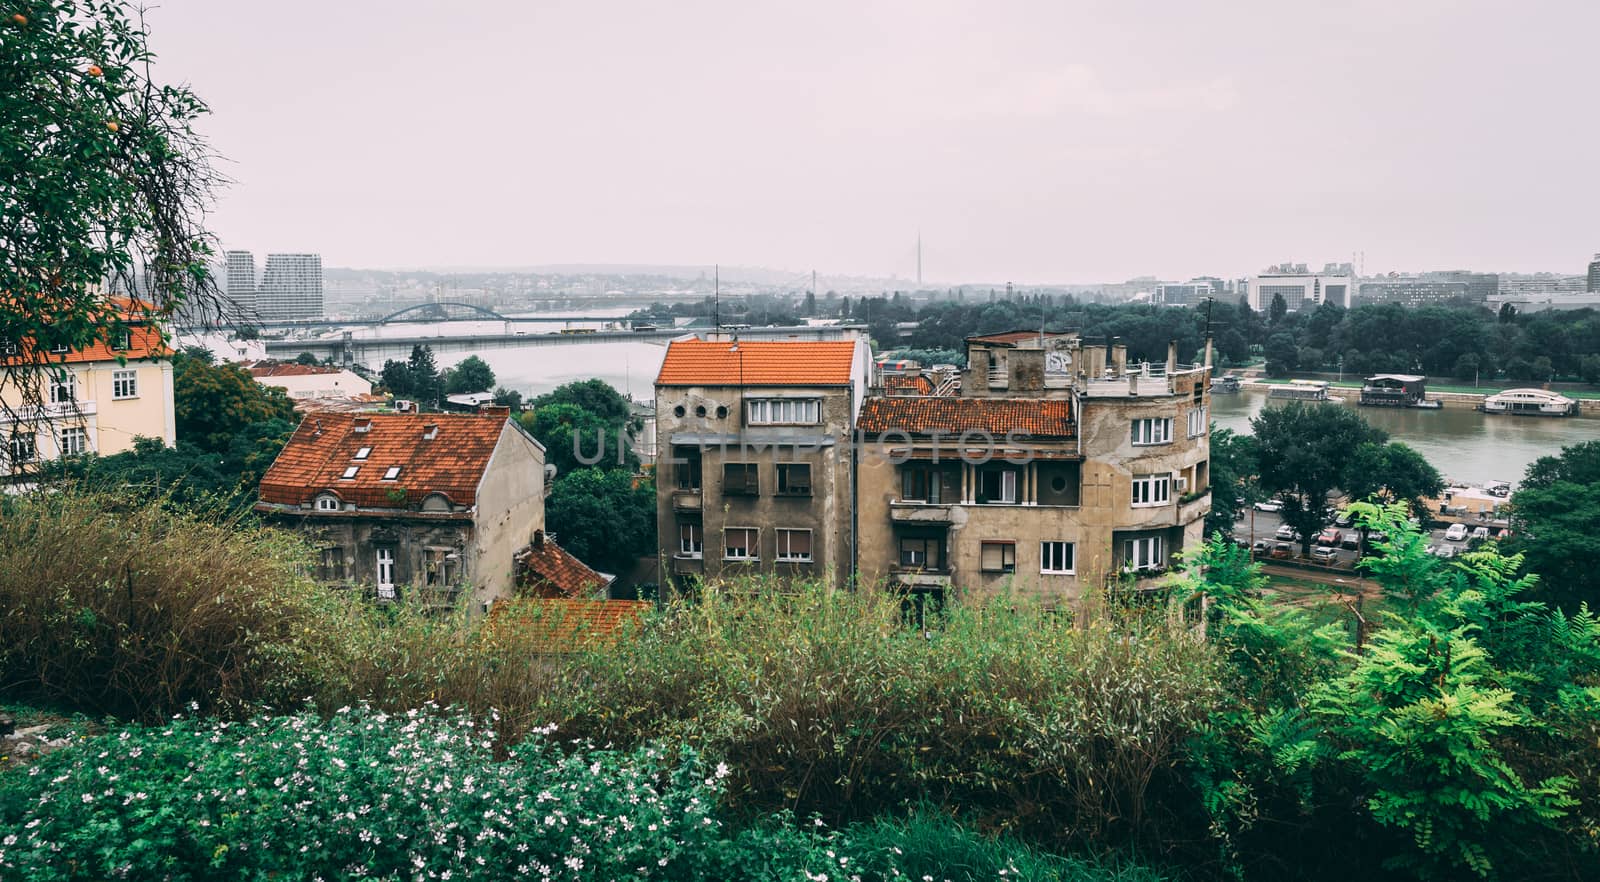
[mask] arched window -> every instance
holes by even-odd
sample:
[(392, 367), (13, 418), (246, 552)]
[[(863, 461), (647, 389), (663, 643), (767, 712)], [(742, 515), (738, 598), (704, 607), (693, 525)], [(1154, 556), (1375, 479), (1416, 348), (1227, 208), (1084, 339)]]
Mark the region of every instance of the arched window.
[(331, 493), (320, 493), (315, 500), (315, 506), (317, 511), (340, 511), (342, 508), (341, 500), (335, 495)]
[(422, 502), (422, 511), (431, 512), (449, 512), (452, 508), (450, 501), (445, 495), (438, 493), (431, 493), (424, 498)]

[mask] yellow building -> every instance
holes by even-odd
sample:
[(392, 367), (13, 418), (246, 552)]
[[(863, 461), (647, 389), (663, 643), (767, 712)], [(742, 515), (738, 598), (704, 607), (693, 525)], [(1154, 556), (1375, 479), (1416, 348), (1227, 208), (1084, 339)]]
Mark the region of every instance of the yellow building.
[[(156, 328), (136, 324), (111, 345), (100, 344), (81, 350), (59, 349), (48, 354), (48, 364), (21, 370), (21, 384), (0, 378), (0, 434), (6, 441), (0, 453), (0, 473), (12, 475), (27, 471), (28, 465), (64, 456), (92, 453), (108, 455), (130, 450), (136, 437), (159, 438), (170, 447), (176, 442), (173, 373), (168, 350)], [(0, 358), (16, 363), (24, 359), (23, 344), (0, 342)]]

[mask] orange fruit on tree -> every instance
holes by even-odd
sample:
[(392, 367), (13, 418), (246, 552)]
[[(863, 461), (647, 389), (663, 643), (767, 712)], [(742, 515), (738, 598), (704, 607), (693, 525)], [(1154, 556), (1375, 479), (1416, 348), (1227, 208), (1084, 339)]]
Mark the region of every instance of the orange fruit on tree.
[(119, 129), (119, 124), (115, 121), (107, 121), (107, 128), (111, 131), (116, 133)]
[(28, 23), (28, 19), (22, 14), (18, 13), (11, 17), (12, 21), (20, 26), (24, 26)]
[(87, 69), (87, 74), (93, 77), (98, 77), (102, 76), (102, 70), (99, 66), (91, 64)]

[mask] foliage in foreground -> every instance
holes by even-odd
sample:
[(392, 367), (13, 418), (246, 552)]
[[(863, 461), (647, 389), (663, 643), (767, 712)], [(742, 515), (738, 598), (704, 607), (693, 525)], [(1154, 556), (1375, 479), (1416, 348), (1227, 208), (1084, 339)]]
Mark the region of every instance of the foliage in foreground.
[(0, 828), (11, 832), (0, 840), (0, 873), (38, 880), (267, 878), (558, 879), (822, 879), (879, 880), (912, 878), (1151, 879), (1153, 874), (1135, 869), (1116, 872), (1031, 851), (1006, 841), (987, 841), (933, 815), (842, 831), (798, 826), (781, 814), (742, 830), (730, 827), (717, 812), (727, 766), (709, 767), (696, 752), (647, 746), (621, 751), (557, 744), (542, 730), (508, 750), (486, 725), (431, 708), (398, 716), (345, 708), (326, 721), (310, 714), (229, 722), (179, 720), (158, 729), (137, 729), (93, 739), (51, 755), (25, 772), (0, 776)]

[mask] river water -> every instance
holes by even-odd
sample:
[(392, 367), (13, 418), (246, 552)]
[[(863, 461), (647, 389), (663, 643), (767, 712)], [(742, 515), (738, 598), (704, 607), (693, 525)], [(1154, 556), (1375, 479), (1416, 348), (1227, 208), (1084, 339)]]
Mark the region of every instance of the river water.
[[(1388, 432), (1392, 440), (1403, 441), (1423, 454), (1442, 474), (1455, 481), (1481, 485), (1493, 481), (1519, 482), (1529, 464), (1541, 456), (1558, 454), (1563, 446), (1600, 439), (1600, 419), (1591, 417), (1543, 418), (1483, 414), (1460, 407), (1429, 411), (1391, 408), (1359, 408), (1359, 412), (1372, 424)], [(665, 354), (664, 342), (617, 342), (486, 350), (476, 353), (494, 370), (499, 384), (531, 397), (571, 381), (599, 378), (637, 401), (653, 400), (653, 384)], [(1248, 435), (1250, 419), (1268, 403), (1265, 393), (1245, 392), (1213, 396), (1212, 417), (1218, 426)], [(356, 332), (380, 336), (505, 333), (506, 323), (487, 321), (388, 325)], [(566, 327), (600, 327), (601, 323), (519, 322), (513, 327), (531, 334), (548, 333)], [(584, 310), (587, 315), (623, 317), (630, 310)], [(442, 357), (441, 369), (466, 356)], [(1350, 401), (1323, 405), (1355, 407)]]
[[(1600, 439), (1600, 420), (1592, 417), (1547, 418), (1526, 416), (1486, 415), (1463, 407), (1435, 410), (1359, 407), (1349, 401), (1319, 405), (1357, 409), (1371, 424), (1388, 432), (1391, 440), (1404, 442), (1422, 454), (1442, 474), (1454, 481), (1480, 485), (1493, 481), (1519, 482), (1530, 463), (1542, 456), (1559, 454), (1561, 447)], [(1243, 434), (1250, 434), (1249, 419), (1259, 413), (1269, 400), (1264, 393), (1213, 394), (1211, 415), (1216, 425)]]

